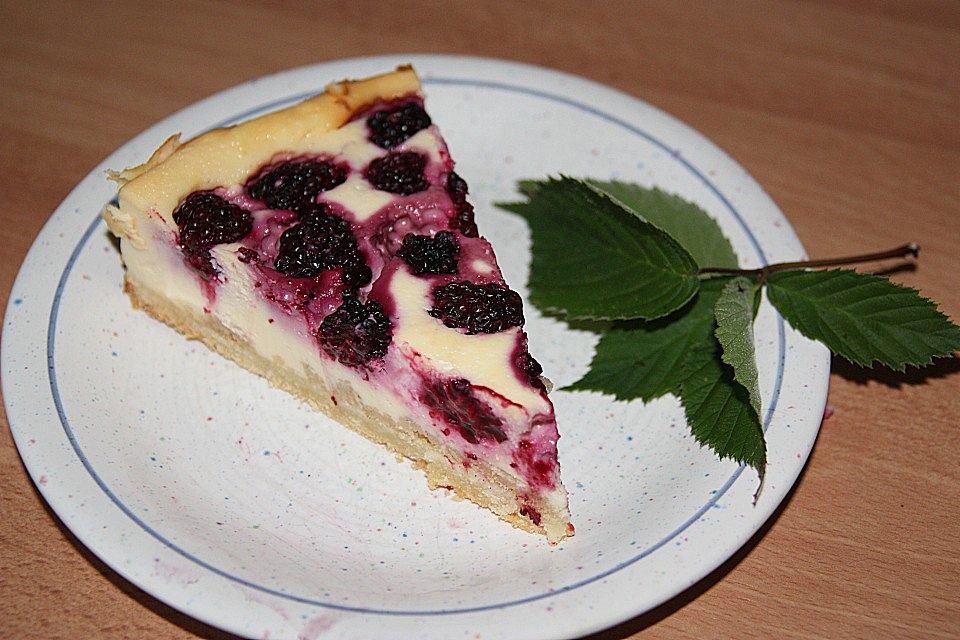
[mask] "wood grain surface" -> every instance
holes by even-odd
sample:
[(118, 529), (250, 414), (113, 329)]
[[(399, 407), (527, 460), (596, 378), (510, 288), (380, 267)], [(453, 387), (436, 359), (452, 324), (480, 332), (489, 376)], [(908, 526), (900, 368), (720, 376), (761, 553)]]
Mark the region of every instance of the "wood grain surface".
[[(715, 141), (754, 175), (788, 216), (813, 258), (882, 249), (915, 239), (924, 249), (918, 268), (896, 271), (894, 280), (919, 288), (956, 320), (960, 313), (960, 3), (945, 1), (696, 2), (564, 1), (332, 2), (30, 2), (0, 1), (0, 301), (4, 306), (21, 260), (46, 219), (76, 183), (113, 150), (160, 118), (226, 87), (294, 66), (359, 55), (404, 52), (473, 54), (520, 60), (578, 74), (635, 95), (679, 117)], [(835, 413), (824, 424), (811, 460), (789, 499), (750, 544), (704, 581), (646, 615), (594, 636), (596, 640), (631, 638), (960, 638), (960, 361), (954, 358), (920, 375), (860, 371), (835, 360), (829, 399)], [(21, 463), (4, 419), (0, 440), (0, 638), (230, 638), (156, 601), (118, 576), (79, 544), (39, 497)]]

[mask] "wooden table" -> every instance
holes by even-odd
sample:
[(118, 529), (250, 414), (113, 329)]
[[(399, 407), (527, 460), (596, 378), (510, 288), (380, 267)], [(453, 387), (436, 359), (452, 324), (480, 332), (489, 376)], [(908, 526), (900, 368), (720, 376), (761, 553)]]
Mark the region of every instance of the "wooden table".
[[(960, 312), (960, 5), (948, 1), (694, 2), (395, 2), (84, 2), (42, 3), (7, 0), (0, 5), (0, 242), (0, 293), (4, 307), (19, 264), (45, 220), (73, 186), (105, 156), (151, 123), (218, 90), (285, 68), (344, 57), (401, 51), (458, 53), (510, 58), (573, 72), (626, 91), (679, 117), (719, 144), (754, 175), (788, 216), (814, 258), (874, 250), (916, 239), (924, 250), (918, 269), (896, 272), (894, 280), (922, 289), (956, 320)], [(960, 360), (954, 359), (918, 374), (865, 373), (835, 361), (829, 400), (833, 408), (805, 472), (787, 502), (749, 545), (701, 583), (659, 608), (595, 638), (812, 637), (960, 638)], [(225, 638), (229, 636), (173, 610), (125, 581), (82, 547), (43, 503), (21, 465), (7, 428), (0, 429), (0, 636), (7, 638)]]

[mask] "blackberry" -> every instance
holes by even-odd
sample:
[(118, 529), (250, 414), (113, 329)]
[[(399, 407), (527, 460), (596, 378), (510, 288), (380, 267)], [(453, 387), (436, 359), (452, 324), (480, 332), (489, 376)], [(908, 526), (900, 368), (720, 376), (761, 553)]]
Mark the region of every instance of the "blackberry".
[(502, 421), (492, 413), (489, 406), (473, 394), (471, 384), (465, 379), (460, 378), (443, 381), (424, 382), (422, 399), (431, 409), (431, 414), (457, 429), (464, 439), (473, 444), (477, 444), (483, 439), (492, 439), (499, 443), (508, 439), (502, 428)]
[(545, 390), (545, 386), (541, 378), (543, 370), (539, 362), (527, 351), (523, 351), (517, 359), (517, 365), (521, 371), (525, 374), (530, 384), (536, 388)]
[(317, 339), (322, 349), (329, 355), (344, 365), (352, 367), (362, 367), (372, 360), (382, 358), (386, 353), (392, 338), (392, 323), (379, 302), (371, 301), (362, 304), (355, 296), (345, 296), (342, 304), (322, 321), (317, 332)]
[(208, 191), (191, 193), (173, 212), (173, 218), (178, 227), (179, 235), (179, 246), (191, 265), (207, 277), (215, 277), (217, 273), (208, 250), (215, 245), (239, 241), (251, 232), (253, 223), (251, 214), (235, 204), (230, 203), (214, 193)]
[(521, 297), (517, 293), (496, 283), (474, 284), (467, 281), (456, 281), (434, 289), (434, 307), (428, 311), (430, 315), (443, 321), (446, 326), (453, 328), (466, 328), (469, 334), (486, 333), (496, 333), (513, 326), (521, 326), (524, 322)]
[(446, 187), (448, 194), (455, 205), (456, 215), (450, 221), (450, 226), (460, 231), (465, 237), (478, 237), (478, 229), (475, 223), (474, 208), (466, 199), (468, 188), (467, 182), (455, 172), (451, 172), (448, 176)]
[(366, 172), (367, 179), (373, 186), (379, 190), (402, 195), (409, 195), (426, 190), (430, 186), (424, 176), (424, 169), (426, 165), (426, 157), (416, 152), (405, 152), (396, 154), (391, 154), (372, 160), (368, 166)]
[(448, 231), (440, 231), (433, 236), (419, 235), (409, 233), (404, 237), (402, 246), (396, 252), (411, 268), (416, 275), (435, 274), (458, 274), (459, 245), (453, 234)]
[(370, 141), (384, 149), (391, 149), (405, 141), (421, 130), (431, 126), (431, 120), (429, 116), (420, 105), (414, 102), (409, 102), (395, 108), (376, 112), (367, 119), (367, 124), (371, 130)]
[(247, 192), (251, 197), (263, 201), (269, 208), (290, 210), (299, 212), (315, 203), (320, 193), (334, 188), (346, 181), (348, 171), (345, 166), (328, 161), (312, 160), (306, 160), (295, 162), (286, 162), (270, 170), (247, 186)]
[(280, 238), (278, 254), (273, 266), (277, 271), (290, 277), (303, 278), (315, 277), (325, 270), (340, 269), (342, 282), (353, 287), (362, 287), (370, 282), (372, 275), (357, 244), (349, 222), (338, 216), (328, 212), (327, 208), (319, 204), (313, 204), (301, 214), (299, 223), (284, 231)]

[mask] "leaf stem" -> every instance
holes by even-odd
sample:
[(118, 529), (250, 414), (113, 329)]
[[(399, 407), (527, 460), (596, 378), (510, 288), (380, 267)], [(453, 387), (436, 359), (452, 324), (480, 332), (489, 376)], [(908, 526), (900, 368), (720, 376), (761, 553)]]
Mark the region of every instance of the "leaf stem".
[(866, 254), (826, 259), (785, 262), (771, 264), (755, 269), (741, 269), (714, 267), (699, 268), (698, 274), (723, 274), (738, 275), (756, 278), (763, 284), (771, 273), (785, 270), (837, 266), (862, 263), (897, 258), (918, 257), (920, 248), (915, 241), (889, 250)]

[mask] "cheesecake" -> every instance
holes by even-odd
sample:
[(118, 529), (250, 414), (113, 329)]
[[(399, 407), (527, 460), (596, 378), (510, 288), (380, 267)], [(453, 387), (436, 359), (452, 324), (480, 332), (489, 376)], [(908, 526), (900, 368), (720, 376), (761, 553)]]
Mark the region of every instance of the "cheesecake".
[(230, 127), (214, 129), (185, 142), (174, 134), (143, 164), (110, 174), (119, 185), (118, 198), (102, 212), (108, 227), (120, 240), (126, 291), (134, 306), (264, 378), (354, 431), (412, 461), (433, 488), (444, 488), (491, 511), (508, 523), (557, 542), (573, 533), (557, 455), (558, 429), (546, 379), (528, 348), (522, 299), (504, 280), (492, 245), (479, 233), (466, 182), (456, 171), (448, 147), (425, 107), (421, 85), (413, 68), (403, 67), (377, 77), (331, 83), (321, 95)]

